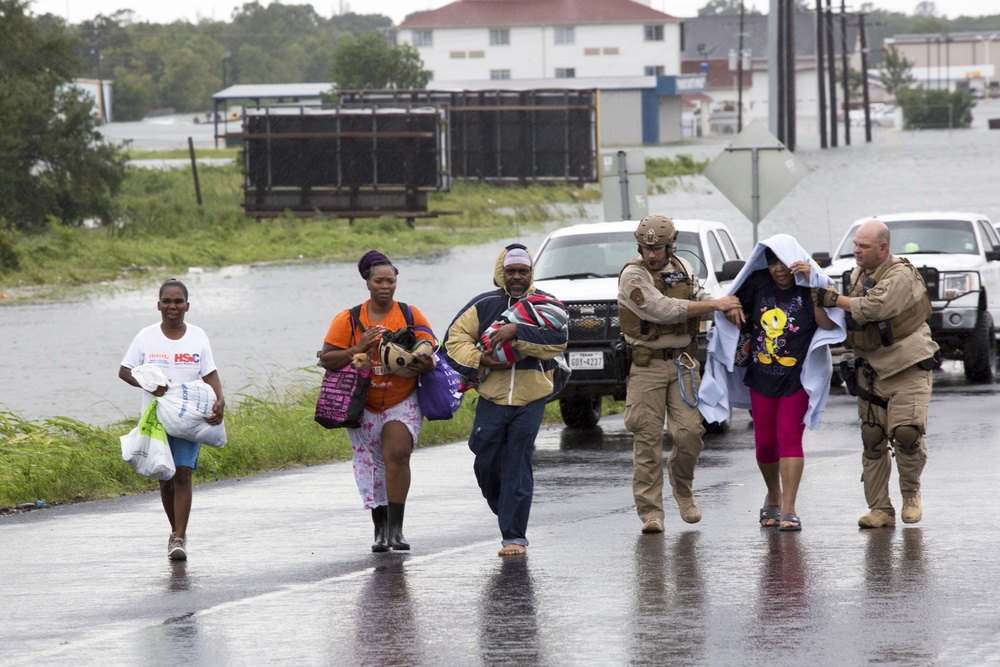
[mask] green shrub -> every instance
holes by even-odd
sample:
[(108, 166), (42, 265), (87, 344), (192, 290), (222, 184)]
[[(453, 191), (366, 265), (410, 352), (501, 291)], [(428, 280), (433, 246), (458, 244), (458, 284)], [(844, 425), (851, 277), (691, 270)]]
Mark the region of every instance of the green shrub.
[(972, 121), (972, 109), (976, 102), (972, 93), (966, 90), (958, 90), (951, 92), (944, 90), (929, 90), (922, 87), (904, 88), (897, 93), (897, 102), (902, 109), (904, 129), (961, 128), (969, 128)]

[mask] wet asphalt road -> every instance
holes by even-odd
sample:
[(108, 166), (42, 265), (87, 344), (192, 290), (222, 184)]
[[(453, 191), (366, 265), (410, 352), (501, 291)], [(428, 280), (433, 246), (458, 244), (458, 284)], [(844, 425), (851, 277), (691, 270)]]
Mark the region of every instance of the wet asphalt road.
[(478, 493), (464, 443), (418, 450), (412, 461), (414, 473), (405, 533), (414, 548), (410, 553), (371, 554), (371, 519), (361, 510), (348, 462), (197, 487), (186, 563), (170, 564), (165, 555), (168, 528), (155, 495), (53, 508), (0, 517), (0, 598), (5, 606), (0, 638), (3, 665), (235, 665), (258, 664), (331, 665), (734, 665), (939, 665), (1000, 663), (997, 486), (997, 385), (968, 387), (957, 363), (938, 372), (931, 410), (930, 460), (924, 475), (924, 520), (915, 527), (861, 532), (855, 522), (864, 509), (854, 401), (835, 390), (820, 430), (806, 433), (807, 464), (798, 507), (805, 528), (799, 534), (759, 528), (755, 517), (765, 491), (753, 460), (748, 415), (737, 413), (729, 434), (708, 436), (695, 483), (704, 518), (700, 525), (683, 524), (669, 501), (665, 535), (643, 536), (630, 499), (630, 442), (619, 417), (605, 417), (594, 434), (547, 427), (536, 444), (536, 494), (527, 558), (501, 561), (495, 520)]

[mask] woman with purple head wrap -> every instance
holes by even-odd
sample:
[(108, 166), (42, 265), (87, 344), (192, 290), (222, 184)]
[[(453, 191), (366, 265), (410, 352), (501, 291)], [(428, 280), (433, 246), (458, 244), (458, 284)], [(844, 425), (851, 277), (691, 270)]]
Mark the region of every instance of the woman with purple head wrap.
[[(365, 282), (370, 298), (354, 308), (342, 311), (333, 320), (324, 339), (318, 365), (329, 370), (337, 370), (354, 361), (363, 360), (371, 369), (371, 378), (364, 412), (359, 427), (346, 429), (354, 451), (353, 462), (354, 475), (365, 509), (370, 510), (375, 529), (374, 552), (411, 549), (402, 534), (404, 507), (410, 484), (410, 456), (416, 445), (423, 419), (416, 394), (417, 374), (432, 372), (435, 367), (434, 355), (414, 352), (411, 361), (401, 368), (390, 368), (379, 354), (379, 345), (384, 333), (406, 329), (408, 323), (401, 304), (394, 300), (398, 270), (384, 254), (376, 250), (369, 250), (358, 261), (358, 270)], [(426, 317), (415, 307), (409, 307), (413, 325), (431, 330)], [(433, 341), (433, 334), (417, 331), (413, 335), (420, 341)], [(433, 351), (433, 346), (425, 343), (426, 348)]]
[(361, 277), (367, 281), (370, 278), (371, 272), (377, 266), (390, 266), (395, 276), (398, 275), (398, 270), (391, 262), (389, 258), (377, 250), (372, 249), (366, 252), (361, 258), (358, 263), (358, 267)]

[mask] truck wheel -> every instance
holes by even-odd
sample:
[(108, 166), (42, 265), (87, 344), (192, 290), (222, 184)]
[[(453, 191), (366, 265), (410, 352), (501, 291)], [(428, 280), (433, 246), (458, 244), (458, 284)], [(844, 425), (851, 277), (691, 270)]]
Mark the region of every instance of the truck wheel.
[(595, 427), (601, 417), (602, 403), (602, 396), (577, 396), (559, 399), (560, 414), (565, 425), (570, 428), (586, 429)]
[(995, 378), (995, 371), (997, 363), (997, 352), (994, 327), (991, 315), (987, 311), (980, 315), (975, 328), (964, 346), (964, 370), (967, 381), (971, 383), (993, 383)]

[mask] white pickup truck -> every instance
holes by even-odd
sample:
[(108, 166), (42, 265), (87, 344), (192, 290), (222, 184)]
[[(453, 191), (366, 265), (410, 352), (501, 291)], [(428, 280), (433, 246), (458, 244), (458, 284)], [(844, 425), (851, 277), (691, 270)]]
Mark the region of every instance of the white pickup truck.
[[(619, 274), (626, 262), (639, 256), (634, 234), (638, 221), (581, 224), (556, 230), (547, 237), (537, 252), (533, 276), (535, 286), (561, 299), (569, 314), (569, 343), (565, 357), (573, 372), (566, 386), (558, 397), (562, 419), (568, 427), (588, 428), (596, 425), (601, 416), (602, 396), (609, 395), (620, 401), (625, 397), (627, 372), (618, 319), (617, 295)], [(722, 296), (743, 265), (743, 257), (724, 223), (698, 220), (673, 220), (678, 233), (676, 254), (690, 263), (702, 285), (714, 296)], [(705, 332), (711, 323), (706, 320), (699, 343), (699, 361), (704, 362)], [(725, 430), (725, 425), (708, 425), (715, 430)]]
[[(933, 311), (928, 323), (944, 358), (963, 361), (966, 379), (973, 383), (993, 383), (997, 366), (997, 333), (995, 324), (1000, 318), (1000, 236), (987, 216), (974, 213), (944, 212), (921, 212), (873, 216), (888, 226), (890, 233), (890, 253), (906, 258), (921, 272), (927, 285)], [(871, 216), (854, 221), (825, 269), (843, 294), (843, 285), (856, 265), (853, 256), (853, 238), (858, 227)], [(821, 255), (813, 255), (823, 265)]]

